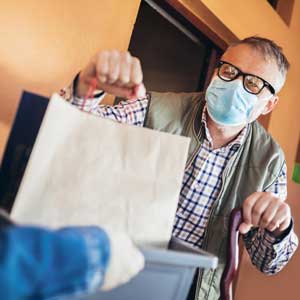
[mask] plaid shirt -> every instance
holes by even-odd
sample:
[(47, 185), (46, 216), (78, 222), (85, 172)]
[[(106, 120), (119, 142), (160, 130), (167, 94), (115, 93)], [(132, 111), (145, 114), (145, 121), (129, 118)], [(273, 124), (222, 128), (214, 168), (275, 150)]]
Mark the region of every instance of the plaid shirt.
[[(225, 146), (218, 149), (212, 149), (212, 140), (206, 125), (206, 111), (205, 108), (202, 117), (202, 121), (205, 125), (206, 136), (195, 159), (185, 172), (184, 176), (176, 215), (173, 230), (173, 235), (187, 242), (193, 246), (198, 248), (202, 247), (203, 239), (209, 216), (213, 203), (217, 199), (221, 188), (222, 180), (222, 175), (227, 163), (232, 156), (238, 149), (245, 139), (248, 127), (245, 127), (234, 141)], [(252, 263), (261, 271), (268, 274), (274, 274), (281, 270), (287, 263), (296, 250), (298, 244), (298, 240), (292, 228), (292, 222), (284, 237), (280, 239), (276, 238), (270, 233), (263, 229), (253, 229), (247, 234), (243, 236), (246, 248), (250, 256)], [(93, 99), (88, 99), (82, 108), (83, 100), (72, 96), (72, 87), (62, 90), (61, 95), (67, 100), (86, 111), (101, 117), (108, 118), (123, 123), (139, 126), (143, 126), (144, 120), (146, 113), (148, 102), (148, 98), (132, 101), (124, 101), (115, 106), (103, 105), (99, 105), (104, 93)], [(282, 199), (286, 200), (287, 192), (286, 165), (284, 165), (276, 182), (264, 192), (271, 192)]]

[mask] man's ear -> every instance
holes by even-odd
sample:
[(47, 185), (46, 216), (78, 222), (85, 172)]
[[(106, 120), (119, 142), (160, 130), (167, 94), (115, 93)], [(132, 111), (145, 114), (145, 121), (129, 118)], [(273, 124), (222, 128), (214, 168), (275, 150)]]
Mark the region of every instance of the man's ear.
[(279, 98), (276, 94), (275, 96), (274, 96), (270, 99), (268, 101), (262, 113), (262, 115), (265, 115), (269, 113), (274, 109), (278, 102)]

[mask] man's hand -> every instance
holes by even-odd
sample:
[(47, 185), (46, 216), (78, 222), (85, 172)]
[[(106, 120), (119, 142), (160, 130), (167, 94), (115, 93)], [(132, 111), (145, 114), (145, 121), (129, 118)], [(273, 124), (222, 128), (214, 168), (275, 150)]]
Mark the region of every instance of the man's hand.
[(102, 51), (96, 54), (82, 71), (79, 76), (79, 80), (75, 92), (78, 97), (83, 97), (86, 95), (92, 80), (96, 80), (96, 88), (116, 96), (130, 99), (144, 97), (145, 95), (145, 89), (143, 83), (143, 76), (140, 62), (138, 58), (134, 57), (128, 52), (122, 52), (113, 50), (111, 51)]
[(271, 193), (265, 192), (257, 192), (252, 194), (244, 201), (243, 206), (243, 222), (239, 228), (240, 233), (245, 234), (253, 227), (257, 227), (264, 228), (272, 232), (274, 236), (280, 236), (283, 231), (289, 227), (291, 220), (291, 213), (289, 205), (284, 202), (279, 198), (275, 196)]

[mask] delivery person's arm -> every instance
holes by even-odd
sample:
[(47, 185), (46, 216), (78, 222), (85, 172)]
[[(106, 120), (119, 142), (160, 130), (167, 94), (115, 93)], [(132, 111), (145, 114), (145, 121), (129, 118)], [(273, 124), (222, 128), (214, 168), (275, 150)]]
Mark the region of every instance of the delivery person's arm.
[(43, 299), (58, 295), (65, 295), (83, 293), (99, 288), (108, 289), (127, 281), (142, 269), (144, 261), (142, 256), (125, 234), (107, 233), (98, 227), (69, 227), (54, 231), (35, 227), (11, 226), (5, 226), (0, 229), (0, 283), (1, 299), (9, 300), (28, 299)]

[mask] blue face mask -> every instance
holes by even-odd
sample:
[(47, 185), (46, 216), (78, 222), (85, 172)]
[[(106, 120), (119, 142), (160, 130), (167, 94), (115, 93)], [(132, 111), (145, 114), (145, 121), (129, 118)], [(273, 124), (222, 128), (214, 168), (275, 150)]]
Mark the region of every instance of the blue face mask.
[(206, 95), (207, 107), (208, 113), (212, 120), (221, 125), (230, 126), (238, 126), (243, 125), (249, 122), (253, 108), (258, 99), (257, 95), (251, 94), (244, 89), (242, 81), (237, 79), (229, 82), (227, 82), (217, 77), (211, 81), (211, 82), (206, 91)]

